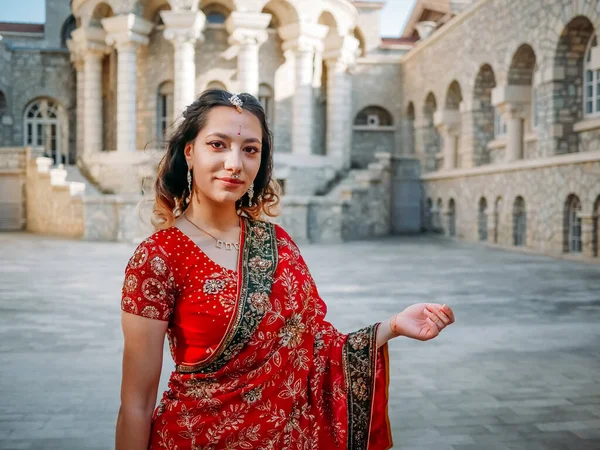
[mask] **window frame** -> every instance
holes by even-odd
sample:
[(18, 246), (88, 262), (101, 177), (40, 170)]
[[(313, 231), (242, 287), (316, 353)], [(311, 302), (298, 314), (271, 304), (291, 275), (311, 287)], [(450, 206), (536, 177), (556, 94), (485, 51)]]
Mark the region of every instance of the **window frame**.
[[(583, 68), (583, 114), (585, 118), (592, 118), (600, 116), (600, 67), (591, 67), (591, 57), (592, 49), (598, 46), (597, 34), (595, 32), (588, 41), (584, 55)], [(588, 112), (588, 104), (591, 104), (591, 112)]]

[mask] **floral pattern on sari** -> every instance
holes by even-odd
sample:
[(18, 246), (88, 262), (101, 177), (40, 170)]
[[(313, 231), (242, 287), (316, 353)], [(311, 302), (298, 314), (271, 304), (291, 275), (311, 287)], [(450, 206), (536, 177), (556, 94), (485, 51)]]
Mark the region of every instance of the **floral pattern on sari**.
[[(296, 245), (282, 228), (268, 223), (246, 220), (244, 226), (237, 302), (230, 325), (216, 351), (206, 359), (196, 364), (177, 364), (162, 399), (153, 416), (150, 449), (192, 450), (241, 450), (245, 449), (300, 450), (334, 449), (363, 450), (382, 450), (392, 447), (387, 416), (387, 372), (380, 369), (387, 366), (385, 347), (377, 350), (375, 338), (378, 324), (348, 335), (339, 332), (325, 319), (327, 308), (319, 295), (313, 279)], [(211, 275), (200, 281), (210, 296), (217, 296), (222, 284), (210, 281)], [(180, 279), (185, 279), (185, 270), (179, 265)]]

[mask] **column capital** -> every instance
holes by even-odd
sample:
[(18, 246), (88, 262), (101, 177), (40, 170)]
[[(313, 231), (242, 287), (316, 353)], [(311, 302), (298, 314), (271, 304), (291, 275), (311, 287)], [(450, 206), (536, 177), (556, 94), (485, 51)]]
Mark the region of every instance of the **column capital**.
[(358, 40), (352, 36), (341, 36), (333, 35), (326, 38), (324, 45), (325, 49), (324, 48), (323, 58), (328, 66), (331, 65), (334, 67), (341, 64), (346, 66), (346, 68), (354, 64), (356, 60), (357, 52), (359, 48), (360, 44)]
[(173, 44), (180, 43), (195, 43), (198, 41), (202, 42), (204, 39), (203, 31), (206, 21), (206, 16), (200, 11), (173, 11), (168, 10), (159, 12), (166, 27), (163, 33), (164, 38)]
[(107, 34), (105, 40), (108, 45), (114, 45), (119, 49), (130, 47), (135, 47), (139, 45), (147, 45), (149, 41), (148, 35), (152, 31), (154, 24), (134, 14), (124, 14), (118, 16), (102, 19), (101, 23)]
[(249, 44), (262, 45), (268, 38), (267, 28), (272, 18), (271, 14), (248, 12), (242, 12), (234, 11), (229, 16), (226, 22), (226, 29), (230, 35), (229, 40), (229, 45), (240, 45)]
[(309, 52), (322, 51), (324, 48), (324, 40), (329, 30), (327, 26), (313, 23), (301, 22), (297, 22), (279, 28), (279, 36), (283, 41), (282, 48), (283, 52), (290, 50), (297, 52)]
[(439, 129), (447, 132), (451, 134), (455, 134), (458, 130), (460, 123), (460, 112), (457, 110), (444, 109), (446, 110), (436, 111), (433, 116), (434, 122), (434, 126)]
[[(110, 53), (110, 47), (105, 44), (106, 34), (103, 28), (97, 27), (81, 27), (74, 30), (71, 36), (69, 50), (75, 51), (76, 57), (80, 56), (83, 59), (90, 54), (94, 54), (100, 56)], [(73, 53), (71, 57), (73, 61)]]
[(518, 119), (526, 119), (529, 113), (528, 104), (519, 102), (505, 102), (497, 105), (498, 111), (504, 116), (505, 120)]

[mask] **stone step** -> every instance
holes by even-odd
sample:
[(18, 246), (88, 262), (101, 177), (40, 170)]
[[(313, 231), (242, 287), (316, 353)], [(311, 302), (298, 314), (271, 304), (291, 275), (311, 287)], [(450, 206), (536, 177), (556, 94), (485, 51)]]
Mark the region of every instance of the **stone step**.
[(65, 165), (64, 167), (67, 172), (66, 182), (72, 181), (84, 183), (86, 185), (84, 193), (85, 196), (99, 196), (103, 195), (81, 172), (77, 166), (73, 165)]

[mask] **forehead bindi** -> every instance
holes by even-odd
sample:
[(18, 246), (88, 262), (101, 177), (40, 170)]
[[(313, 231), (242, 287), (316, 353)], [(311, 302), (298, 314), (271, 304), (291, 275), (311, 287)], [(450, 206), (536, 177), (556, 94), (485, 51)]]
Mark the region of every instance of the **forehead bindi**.
[(239, 137), (246, 139), (253, 138), (262, 139), (262, 128), (258, 119), (251, 113), (245, 110), (241, 115), (235, 108), (219, 107), (210, 112), (205, 129), (206, 134), (217, 134), (226, 135), (233, 139)]

